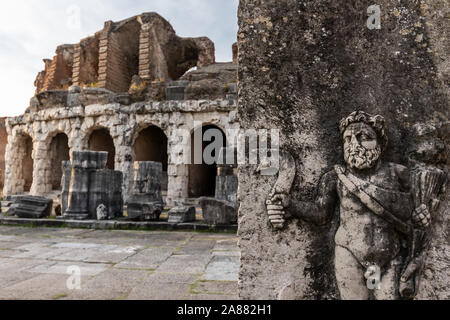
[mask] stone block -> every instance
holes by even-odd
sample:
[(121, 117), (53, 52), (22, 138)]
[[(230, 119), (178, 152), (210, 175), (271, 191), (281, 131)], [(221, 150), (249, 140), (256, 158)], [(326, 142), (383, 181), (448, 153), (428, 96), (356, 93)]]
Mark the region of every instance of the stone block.
[(72, 157), (72, 167), (80, 167), (86, 169), (105, 169), (107, 161), (108, 156), (108, 152), (85, 151), (74, 151)]
[(196, 219), (196, 208), (192, 206), (180, 206), (173, 208), (169, 213), (169, 223), (179, 223), (194, 222)]
[(89, 217), (93, 219), (97, 219), (97, 210), (100, 205), (105, 205), (108, 217), (109, 218), (117, 218), (123, 216), (123, 204), (122, 191), (123, 173), (119, 171), (105, 170), (95, 170), (90, 173), (89, 182)]
[(8, 211), (7, 215), (15, 215), (20, 218), (29, 219), (37, 219), (49, 217), (51, 213), (53, 201), (42, 197), (28, 196), (13, 196), (13, 203)]
[(127, 209), (128, 219), (133, 220), (159, 220), (161, 214), (164, 206), (162, 195), (162, 164), (157, 162), (135, 162), (134, 169), (132, 192), (127, 202)]
[(206, 223), (210, 225), (232, 225), (237, 223), (238, 215), (237, 207), (235, 204), (228, 201), (213, 198), (203, 197), (198, 199), (203, 211), (203, 217)]
[(236, 204), (237, 203), (238, 181), (238, 177), (234, 175), (228, 175), (224, 176), (216, 176), (216, 186), (215, 197), (220, 200), (224, 200), (229, 201)]
[(170, 83), (169, 83), (166, 88), (166, 99), (169, 100), (184, 100), (185, 98), (185, 91), (189, 84), (189, 81), (174, 81)]
[(163, 202), (144, 202), (137, 200), (132, 196), (128, 201), (127, 210), (127, 216), (129, 220), (137, 220), (154, 221), (158, 221), (162, 212), (163, 208)]

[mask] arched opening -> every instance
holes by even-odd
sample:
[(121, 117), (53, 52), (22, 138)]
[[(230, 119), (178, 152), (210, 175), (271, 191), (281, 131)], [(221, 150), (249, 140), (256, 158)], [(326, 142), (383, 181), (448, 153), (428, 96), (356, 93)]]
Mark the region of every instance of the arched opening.
[(88, 149), (92, 151), (104, 151), (108, 152), (108, 158), (106, 168), (114, 171), (115, 163), (115, 149), (114, 142), (108, 130), (106, 129), (99, 129), (92, 132), (89, 139), (88, 145)]
[[(205, 196), (207, 197), (211, 197), (215, 196), (217, 169), (217, 165), (215, 162), (212, 164), (207, 164), (203, 156), (206, 147), (214, 143), (219, 143), (214, 138), (210, 141), (205, 142), (203, 138), (209, 129), (214, 129), (221, 135), (220, 140), (221, 147), (226, 147), (226, 136), (222, 130), (218, 127), (213, 125), (207, 125), (197, 129), (191, 134), (191, 165), (189, 165), (189, 182), (188, 191), (189, 197), (194, 198)], [(195, 136), (202, 137), (201, 146), (202, 155), (201, 160), (202, 164), (196, 164), (195, 153), (196, 148), (195, 145), (196, 141)], [(212, 156), (216, 159), (219, 155), (216, 152), (212, 152)]]
[(133, 147), (135, 157), (135, 161), (151, 161), (158, 162), (162, 163), (163, 167), (163, 173), (162, 190), (167, 192), (168, 186), (168, 140), (163, 130), (162, 130), (156, 126), (150, 126), (145, 129), (139, 132)]
[(70, 152), (68, 144), (68, 139), (67, 135), (63, 133), (58, 133), (52, 140), (50, 146), (51, 171), (50, 182), (52, 186), (52, 190), (61, 190), (62, 166), (62, 162), (70, 160)]
[(28, 134), (24, 134), (19, 137), (18, 146), (18, 151), (19, 159), (21, 159), (19, 174), (19, 179), (23, 181), (23, 192), (30, 192), (33, 181), (33, 170), (34, 164), (32, 156), (33, 148), (33, 140)]

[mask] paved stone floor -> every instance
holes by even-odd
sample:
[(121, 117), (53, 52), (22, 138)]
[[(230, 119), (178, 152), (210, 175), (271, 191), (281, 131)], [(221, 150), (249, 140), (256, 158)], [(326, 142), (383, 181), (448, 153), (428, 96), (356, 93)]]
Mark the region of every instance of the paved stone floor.
[[(239, 263), (239, 254), (236, 236), (231, 234), (194, 233), (184, 232), (112, 231), (92, 230), (13, 227), (0, 226), (0, 299), (17, 300), (54, 300), (58, 299), (103, 300), (125, 299), (140, 300), (177, 300), (181, 299), (210, 300), (230, 300), (237, 299), (237, 286)], [(81, 289), (70, 289), (76, 282), (76, 270), (81, 271)]]

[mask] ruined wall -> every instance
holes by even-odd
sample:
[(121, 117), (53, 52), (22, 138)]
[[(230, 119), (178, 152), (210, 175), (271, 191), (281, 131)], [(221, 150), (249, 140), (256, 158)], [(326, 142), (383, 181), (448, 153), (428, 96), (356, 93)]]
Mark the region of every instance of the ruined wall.
[(215, 124), (223, 130), (237, 127), (236, 102), (228, 100), (178, 101), (140, 103), (128, 105), (112, 102), (117, 95), (102, 89), (83, 89), (78, 93), (69, 93), (70, 108), (61, 106), (56, 98), (56, 105), (43, 107), (40, 111), (13, 118), (8, 118), (7, 127), (9, 142), (6, 153), (6, 174), (4, 194), (11, 195), (23, 192), (23, 184), (21, 162), (21, 151), (23, 147), (21, 137), (25, 134), (32, 136), (34, 168), (31, 195), (44, 195), (52, 191), (52, 177), (51, 140), (59, 133), (66, 133), (70, 151), (80, 151), (89, 149), (89, 140), (93, 132), (102, 128), (107, 128), (114, 142), (115, 150), (115, 169), (124, 172), (124, 195), (128, 194), (134, 162), (134, 143), (142, 130), (151, 126), (156, 126), (162, 130), (168, 138), (168, 201), (171, 205), (174, 200), (188, 198), (188, 164), (180, 165), (173, 160), (173, 156), (183, 156), (182, 138), (176, 134), (178, 129), (185, 130), (189, 135), (199, 123)]
[(4, 184), (5, 170), (5, 156), (7, 141), (8, 136), (7, 138), (6, 124), (5, 122), (6, 118), (0, 118), (0, 195), (2, 192)]
[(202, 67), (215, 63), (215, 47), (213, 42), (206, 37), (192, 38), (184, 38), (178, 37), (169, 22), (155, 12), (149, 12), (119, 22), (107, 21), (102, 30), (74, 45), (64, 45), (57, 48), (55, 57), (51, 60), (44, 60), (45, 70), (38, 74), (35, 83), (37, 94), (50, 90), (67, 89), (73, 84), (77, 86), (105, 88), (114, 92), (127, 92), (130, 88), (132, 77), (139, 75), (145, 82), (178, 80), (186, 71), (195, 66)]
[[(448, 133), (449, 89), (444, 83), (448, 77), (448, 47), (441, 40), (448, 32), (448, 2), (414, 1), (377, 1), (382, 10), (382, 29), (367, 29), (367, 8), (374, 3), (370, 1), (307, 1), (283, 0), (277, 1), (241, 0), (239, 11), (239, 116), (242, 129), (254, 128), (281, 129), (281, 147), (293, 154), (297, 170), (291, 196), (299, 200), (311, 201), (315, 198), (317, 183), (322, 175), (332, 169), (333, 165), (343, 163), (342, 144), (337, 125), (339, 120), (354, 110), (361, 110), (385, 116), (388, 122), (389, 145), (385, 160), (408, 164), (408, 147), (415, 147), (411, 142), (412, 125), (424, 123), (433, 123), (446, 133), (440, 137), (448, 149)], [(333, 262), (333, 238), (338, 221), (323, 228), (293, 218), (283, 230), (277, 232), (269, 226), (265, 202), (277, 178), (261, 176), (256, 172), (257, 166), (246, 165), (239, 168), (239, 234), (242, 253), (239, 288), (242, 299), (338, 299)], [(448, 299), (449, 273), (448, 214), (448, 194), (439, 212), (433, 219), (435, 232), (418, 299)], [(441, 162), (438, 166), (449, 167)]]
[(95, 36), (84, 39), (78, 44), (74, 46), (73, 79), (73, 85), (84, 87), (92, 86), (98, 84), (99, 68), (99, 53), (100, 45), (99, 34), (96, 34)]
[(35, 82), (36, 89), (36, 94), (44, 91), (56, 89), (68, 89), (72, 84), (72, 77), (74, 53), (75, 45), (61, 45), (56, 50), (56, 54), (52, 60), (44, 59), (45, 66), (45, 70), (37, 75)]

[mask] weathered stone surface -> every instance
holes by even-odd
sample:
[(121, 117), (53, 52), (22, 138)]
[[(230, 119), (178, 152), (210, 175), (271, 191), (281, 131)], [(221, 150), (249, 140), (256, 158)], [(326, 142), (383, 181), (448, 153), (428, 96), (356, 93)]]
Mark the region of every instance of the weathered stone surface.
[[(87, 150), (89, 146), (88, 142), (92, 132), (99, 128), (108, 128), (116, 150), (114, 168), (123, 172), (124, 176), (123, 182), (124, 200), (130, 195), (133, 176), (133, 150), (135, 138), (143, 128), (153, 125), (163, 129), (168, 139), (168, 154), (173, 156), (169, 162), (168, 191), (167, 199), (170, 204), (173, 200), (184, 199), (188, 197), (188, 165), (175, 163), (176, 157), (182, 158), (188, 150), (182, 147), (176, 130), (190, 132), (198, 122), (213, 123), (225, 130), (237, 128), (236, 109), (237, 105), (236, 101), (220, 100), (215, 101), (205, 100), (203, 101), (173, 101), (138, 103), (127, 106), (115, 104), (79, 106), (68, 108), (51, 108), (13, 118), (7, 118), (6, 127), (8, 134), (8, 144), (5, 155), (5, 180), (4, 195), (12, 195), (22, 192), (25, 184), (31, 184), (31, 194), (36, 195), (45, 195), (52, 191), (52, 182), (47, 172), (52, 171), (50, 157), (50, 142), (56, 131), (67, 134), (70, 152), (76, 151)], [(23, 155), (27, 152), (31, 153), (33, 148), (40, 151), (36, 153), (36, 166), (31, 165), (29, 181), (25, 181), (22, 169)], [(23, 138), (26, 135), (30, 135), (31, 142), (28, 151)]]
[[(64, 168), (62, 199), (62, 207), (67, 207), (64, 212), (64, 218), (80, 220), (87, 219), (97, 219), (97, 210), (100, 205), (105, 206), (109, 219), (123, 216), (123, 204), (122, 191), (123, 173), (119, 171), (105, 170), (108, 157), (108, 152), (97, 152), (91, 151), (79, 152), (77, 151), (72, 153), (72, 160), (70, 163), (70, 180), (69, 189), (67, 192), (67, 176), (69, 172), (69, 167)], [(69, 166), (67, 162), (62, 165)]]
[(166, 87), (166, 95), (165, 95), (167, 100), (184, 100), (185, 98), (185, 91), (189, 84), (189, 82), (187, 81), (174, 81), (169, 83)]
[(62, 190), (61, 193), (61, 213), (63, 213), (67, 211), (70, 189), (70, 185), (72, 170), (71, 162), (69, 161), (64, 161), (62, 164), (62, 171), (63, 173), (61, 181)]
[[(239, 116), (242, 129), (280, 129), (281, 149), (291, 154), (295, 167), (292, 188), (286, 191), (292, 199), (309, 203), (315, 199), (319, 179), (336, 165), (343, 163), (342, 138), (338, 128), (338, 121), (355, 110), (384, 115), (388, 128), (389, 146), (382, 160), (403, 165), (410, 165), (408, 149), (414, 146), (414, 126), (422, 124), (443, 127), (448, 124), (449, 88), (444, 84), (448, 76), (448, 49), (440, 39), (450, 31), (444, 21), (449, 9), (445, 3), (382, 1), (378, 2), (382, 12), (381, 29), (367, 29), (369, 2), (314, 1), (300, 2), (291, 0), (275, 1), (241, 0), (239, 14)], [(257, 165), (242, 165), (239, 169), (239, 234), (242, 253), (240, 277), (240, 297), (244, 299), (330, 299), (346, 298), (340, 296), (335, 275), (335, 247), (334, 238), (339, 223), (337, 214), (329, 226), (317, 226), (299, 219), (271, 219), (285, 227), (280, 230), (272, 229), (265, 203), (277, 180), (276, 176), (259, 175)], [(448, 241), (443, 230), (448, 227), (448, 194), (443, 197), (441, 207), (432, 217), (432, 241), (417, 299), (448, 299), (449, 278), (448, 273)], [(436, 130), (431, 136), (440, 139), (448, 150), (449, 136)], [(436, 154), (431, 162), (442, 169), (448, 169), (448, 160), (436, 161)], [(307, 206), (300, 206), (298, 211), (306, 211)]]
[(157, 162), (135, 162), (134, 167), (134, 176), (132, 193), (127, 202), (127, 210), (128, 218), (133, 220), (137, 219), (152, 220), (159, 220), (159, 218), (163, 208), (163, 202), (161, 189), (162, 175), (162, 164)]
[(2, 193), (4, 184), (5, 170), (5, 156), (7, 141), (7, 134), (6, 127), (5, 118), (0, 118), (0, 193)]
[(13, 202), (7, 215), (15, 215), (21, 218), (39, 219), (42, 218), (49, 217), (51, 213), (53, 201), (42, 197), (24, 196), (15, 196), (11, 198)]
[(199, 199), (199, 203), (202, 208), (203, 213), (203, 217), (206, 223), (212, 225), (232, 225), (237, 223), (237, 208), (235, 204), (228, 201), (211, 198), (203, 197)]
[(194, 222), (196, 219), (196, 208), (194, 207), (183, 206), (179, 206), (174, 208), (169, 211), (169, 218), (168, 222), (171, 223), (179, 223)]
[(225, 200), (235, 204), (237, 204), (238, 179), (238, 177), (234, 175), (228, 175), (224, 176), (218, 176), (216, 179), (216, 192), (215, 197), (220, 200)]
[(89, 181), (89, 218), (97, 218), (97, 210), (100, 205), (105, 206), (106, 214), (109, 219), (118, 218), (123, 217), (123, 208), (122, 187), (123, 175), (121, 171), (103, 170), (97, 170), (90, 172)]

